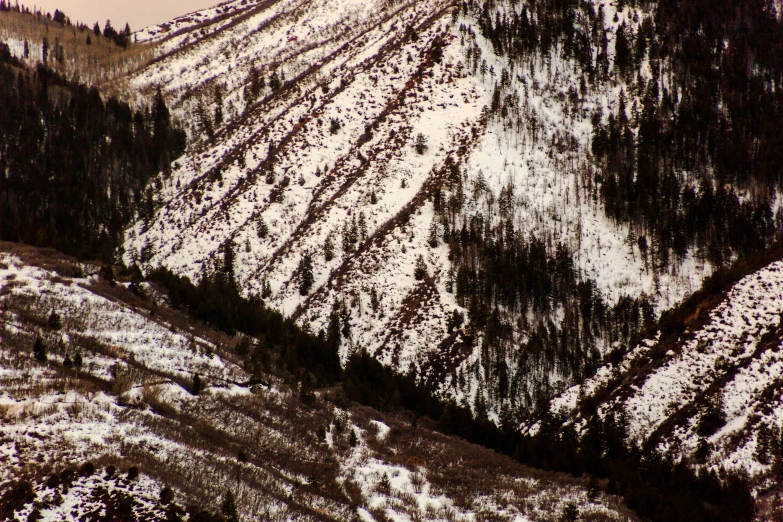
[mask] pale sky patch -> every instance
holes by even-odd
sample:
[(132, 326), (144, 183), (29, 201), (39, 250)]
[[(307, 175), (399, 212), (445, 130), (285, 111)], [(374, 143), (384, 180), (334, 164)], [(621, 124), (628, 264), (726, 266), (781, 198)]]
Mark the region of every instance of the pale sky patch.
[[(63, 0), (36, 0), (37, 7), (47, 12), (53, 13), (56, 8), (62, 10), (75, 22), (80, 21), (85, 23), (91, 27), (98, 20), (102, 29), (107, 19), (111, 20), (114, 27), (119, 30), (123, 28), (128, 21), (132, 30), (136, 31), (150, 25), (164, 22), (184, 14), (215, 5), (224, 0)], [(25, 5), (33, 6), (33, 2), (24, 1)]]

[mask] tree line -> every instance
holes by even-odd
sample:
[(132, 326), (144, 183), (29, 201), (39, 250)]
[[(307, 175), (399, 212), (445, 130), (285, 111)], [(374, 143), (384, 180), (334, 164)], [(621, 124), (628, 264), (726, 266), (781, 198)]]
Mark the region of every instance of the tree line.
[(154, 207), (151, 182), (160, 183), (158, 173), (169, 169), (170, 162), (185, 151), (186, 133), (172, 123), (170, 113), (159, 90), (149, 107), (136, 109), (112, 97), (105, 100), (97, 89), (65, 78), (40, 63), (35, 69), (27, 67), (11, 55), (7, 44), (0, 44), (0, 230), (1, 239), (55, 248), (71, 255), (110, 260), (121, 243), (124, 227), (136, 217), (151, 217)]

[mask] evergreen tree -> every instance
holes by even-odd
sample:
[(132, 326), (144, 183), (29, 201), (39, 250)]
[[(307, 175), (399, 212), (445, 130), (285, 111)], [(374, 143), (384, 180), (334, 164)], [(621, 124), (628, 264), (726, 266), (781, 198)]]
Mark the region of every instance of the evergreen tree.
[(325, 259), (327, 262), (331, 261), (334, 257), (334, 242), (332, 237), (332, 233), (329, 233), (326, 238), (323, 249)]
[(414, 276), (416, 280), (420, 281), (426, 278), (428, 274), (427, 268), (426, 264), (422, 255), (419, 255), (417, 258), (415, 267), (414, 272)]
[(298, 271), (300, 278), (299, 291), (301, 296), (307, 295), (310, 291), (314, 282), (314, 279), (312, 263), (312, 257), (310, 253), (306, 253), (300, 261)]
[(199, 374), (195, 373), (192, 377), (191, 388), (191, 393), (194, 395), (199, 395), (203, 389), (203, 385), (202, 380)]
[(221, 506), (221, 513), (225, 518), (227, 522), (240, 522), (240, 520), (233, 492), (229, 490), (225, 494), (223, 502)]
[(60, 316), (56, 311), (57, 310), (52, 310), (47, 321), (48, 327), (53, 330), (60, 330), (62, 327), (62, 320)]
[(437, 222), (433, 219), (430, 226), (428, 238), (428, 243), (431, 248), (437, 247), (439, 243), (438, 237), (439, 233)]
[(41, 362), (46, 362), (48, 358), (46, 345), (40, 337), (36, 337), (33, 346), (33, 354), (36, 359)]
[(259, 238), (264, 239), (268, 236), (269, 230), (267, 225), (261, 216), (257, 222), (256, 228), (257, 234)]
[(417, 153), (421, 155), (428, 149), (427, 138), (420, 132), (416, 137), (414, 147)]

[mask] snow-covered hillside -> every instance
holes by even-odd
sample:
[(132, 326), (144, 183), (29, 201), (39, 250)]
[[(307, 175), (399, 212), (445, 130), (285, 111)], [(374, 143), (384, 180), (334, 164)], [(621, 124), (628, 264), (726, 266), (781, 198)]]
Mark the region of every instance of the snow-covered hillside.
[[(89, 520), (107, 513), (147, 520), (166, 520), (171, 507), (160, 493), (166, 484), (174, 487), (174, 502), (219, 511), (227, 492), (232, 491), (243, 519), (284, 520), (377, 520), (476, 520), (492, 514), (505, 520), (526, 521), (560, 513), (573, 503), (584, 515), (610, 520), (629, 520), (626, 510), (611, 496), (588, 497), (583, 481), (527, 470), (507, 458), (393, 418), (384, 418), (365, 408), (341, 409), (318, 398), (309, 406), (298, 401), (298, 393), (270, 374), (265, 384), (245, 385), (246, 373), (232, 361), (234, 341), (191, 322), (165, 306), (165, 296), (146, 286), (140, 296), (89, 273), (95, 268), (25, 247), (0, 254), (0, 306), (3, 316), (0, 347), (0, 509), (13, 520), (26, 520), (34, 512), (45, 520)], [(462, 474), (453, 475), (457, 460), (475, 479), (465, 491)], [(194, 389), (195, 374), (201, 376), (201, 390)]]
[[(642, 445), (652, 445), (664, 453), (713, 469), (742, 469), (755, 479), (760, 492), (764, 492), (776, 461), (774, 457), (783, 423), (783, 389), (781, 385), (783, 333), (783, 262), (777, 261), (742, 279), (718, 296), (705, 299), (686, 320), (684, 332), (646, 340), (629, 352), (620, 362), (608, 363), (582, 385), (571, 388), (552, 401), (550, 411), (564, 417), (565, 423), (583, 429), (588, 415), (595, 414), (605, 419), (611, 413), (625, 422), (629, 442)], [(598, 404), (594, 412), (583, 405)], [(540, 427), (535, 423), (530, 429), (534, 434)]]
[[(574, 62), (561, 59), (556, 52), (516, 62), (495, 54), (471, 16), (446, 2), (326, 2), (313, 10), (309, 3), (287, 0), (276, 2), (234, 2), (138, 33), (157, 42), (159, 57), (128, 80), (134, 92), (147, 95), (160, 86), (173, 107), (173, 114), (190, 126), (191, 148), (161, 185), (154, 219), (138, 222), (127, 233), (124, 261), (150, 267), (161, 265), (197, 280), (220, 269), (228, 246), (232, 247), (235, 275), (245, 294), (263, 296), (268, 303), (315, 331), (325, 328), (332, 312), (340, 312), (346, 325), (342, 356), (362, 347), (405, 372), (409, 367), (444, 383), (447, 375), (480, 373), (479, 345), (469, 323), (455, 339), (448, 324), (455, 312), (466, 314), (453, 295), (454, 269), (448, 247), (437, 239), (446, 227), (457, 230), (480, 213), (488, 227), (496, 226), (501, 211), (527, 241), (535, 237), (546, 242), (553, 257), (558, 243), (570, 250), (581, 279), (591, 279), (610, 307), (624, 297), (649, 299), (659, 313), (696, 289), (712, 267), (690, 255), (665, 270), (650, 270), (626, 228), (610, 221), (595, 198), (589, 154), (594, 111), (615, 110), (624, 84), (614, 77), (573, 98), (581, 74)], [(448, 224), (440, 222), (434, 195), (455, 171), (461, 178), (465, 203)], [(645, 12), (627, 7), (621, 13), (605, 5), (609, 35), (624, 21), (637, 27)], [(470, 379), (463, 388), (443, 387), (456, 397), (472, 398), (482, 386)], [(499, 85), (504, 115), (489, 113)], [(311, 266), (313, 285), (302, 291), (303, 266)], [(428, 278), (414, 278), (418, 257), (424, 260)], [(554, 373), (548, 378), (557, 386), (568, 384), (571, 376)], [(527, 342), (528, 331), (520, 327), (512, 337), (515, 344)], [(504, 197), (511, 202), (510, 218), (498, 205)], [(508, 366), (515, 372), (515, 356), (509, 355)], [(599, 340), (600, 353), (610, 347)]]

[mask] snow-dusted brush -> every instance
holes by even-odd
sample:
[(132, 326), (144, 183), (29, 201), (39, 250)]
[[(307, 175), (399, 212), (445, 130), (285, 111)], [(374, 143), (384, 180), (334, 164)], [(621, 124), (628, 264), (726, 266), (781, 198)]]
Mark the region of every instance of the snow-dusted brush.
[[(385, 416), (367, 408), (354, 406), (327, 390), (310, 393), (272, 373), (250, 375), (238, 364), (242, 338), (216, 332), (170, 308), (168, 295), (154, 284), (136, 282), (90, 263), (79, 263), (60, 254), (4, 243), (0, 257), (0, 513), (4, 520), (97, 520), (107, 516), (117, 520), (178, 520), (220, 513), (228, 520), (311, 520), (470, 520), (497, 512), (506, 519), (533, 520), (541, 514), (577, 513), (606, 520), (628, 520), (628, 512), (617, 498), (587, 489), (587, 482), (551, 473), (530, 471), (509, 458), (410, 423), (406, 417)], [(470, 483), (458, 469), (470, 469)]]

